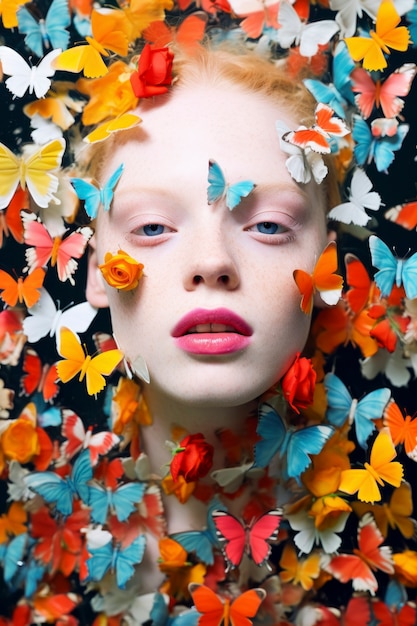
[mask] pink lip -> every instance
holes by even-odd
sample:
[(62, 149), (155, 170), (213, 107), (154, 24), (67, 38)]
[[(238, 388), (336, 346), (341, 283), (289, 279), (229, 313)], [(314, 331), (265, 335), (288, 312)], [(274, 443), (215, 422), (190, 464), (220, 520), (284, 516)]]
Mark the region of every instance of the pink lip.
[[(186, 314), (174, 327), (172, 335), (177, 345), (184, 351), (195, 354), (208, 355), (214, 355), (227, 354), (244, 349), (250, 342), (250, 338), (253, 332), (251, 326), (244, 320), (233, 312), (225, 308), (211, 309), (196, 309)], [(226, 330), (219, 329), (209, 332), (203, 332), (191, 331), (195, 326), (210, 325), (227, 326)]]

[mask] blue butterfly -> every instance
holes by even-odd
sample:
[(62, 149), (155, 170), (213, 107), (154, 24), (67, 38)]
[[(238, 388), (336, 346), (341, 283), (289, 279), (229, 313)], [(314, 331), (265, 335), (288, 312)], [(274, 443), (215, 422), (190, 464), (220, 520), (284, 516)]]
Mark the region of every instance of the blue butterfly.
[(65, 29), (70, 25), (71, 21), (67, 0), (53, 0), (50, 6), (45, 19), (35, 19), (26, 7), (20, 7), (17, 14), (18, 20), (18, 28), (20, 32), (26, 35), (25, 40), (26, 45), (39, 57), (43, 57), (44, 49), (54, 48), (67, 49), (70, 35)]
[(333, 75), (334, 83), (326, 84), (320, 80), (312, 79), (304, 79), (304, 83), (307, 88), (313, 95), (317, 102), (321, 102), (329, 105), (339, 117), (346, 119), (346, 109), (349, 104), (354, 104), (354, 96), (352, 90), (352, 85), (350, 75), (355, 67), (355, 64), (352, 59), (344, 42), (339, 42), (336, 48), (333, 60)]
[(30, 551), (26, 554), (31, 545), (33, 546), (35, 542), (26, 532), (15, 537), (7, 544), (2, 544), (0, 552), (0, 560), (3, 566), (3, 576), (4, 580), (10, 587), (17, 588), (24, 587), (24, 593), (25, 597), (31, 597), (37, 589), (39, 580), (43, 577), (46, 567), (38, 562), (33, 556)]
[(56, 508), (62, 515), (67, 516), (71, 514), (73, 510), (73, 500), (74, 496), (79, 497), (83, 502), (88, 503), (89, 493), (89, 486), (87, 483), (92, 480), (93, 474), (89, 450), (84, 450), (79, 456), (74, 463), (71, 475), (64, 479), (52, 471), (38, 472), (25, 476), (24, 481), (27, 486), (42, 496), (47, 503), (56, 503)]
[(120, 178), (124, 168), (124, 164), (121, 164), (111, 175), (102, 188), (79, 178), (72, 178), (71, 181), (80, 200), (84, 200), (86, 212), (91, 219), (94, 219), (97, 215), (100, 204), (102, 204), (105, 211), (109, 211), (114, 195), (114, 190)]
[(259, 412), (259, 419), (257, 429), (257, 433), (262, 439), (255, 444), (255, 467), (267, 467), (274, 455), (278, 453), (281, 458), (286, 457), (286, 472), (289, 477), (293, 477), (298, 481), (302, 472), (308, 468), (311, 463), (310, 454), (319, 454), (326, 442), (335, 431), (331, 426), (323, 425), (315, 425), (296, 430), (288, 427), (282, 418), (273, 407), (265, 403), (261, 405)]
[(357, 164), (361, 166), (369, 164), (373, 159), (378, 172), (386, 172), (393, 161), (395, 157), (394, 152), (400, 149), (404, 139), (408, 132), (409, 128), (409, 124), (400, 124), (395, 135), (391, 136), (386, 135), (375, 137), (367, 123), (362, 117), (354, 114), (353, 121), (352, 136), (355, 142), (354, 153)]
[(408, 27), (410, 34), (412, 45), (415, 48), (417, 45), (417, 3), (411, 10), (407, 12), (405, 16), (408, 23)]
[(256, 185), (250, 180), (241, 181), (231, 185), (227, 184), (223, 173), (219, 165), (214, 161), (210, 159), (209, 164), (208, 180), (209, 184), (207, 193), (208, 197), (208, 203), (212, 204), (224, 198), (226, 202), (226, 206), (232, 211), (241, 202), (242, 198), (246, 197), (252, 192)]
[(94, 522), (101, 524), (105, 524), (110, 509), (114, 510), (118, 520), (124, 522), (135, 509), (135, 504), (142, 501), (144, 491), (146, 486), (145, 483), (128, 483), (121, 485), (113, 491), (98, 484), (94, 484), (89, 487), (89, 499), (88, 503), (91, 508), (91, 517)]
[(366, 395), (359, 401), (353, 399), (343, 382), (334, 373), (329, 373), (325, 375), (324, 383), (327, 394), (327, 398), (328, 406), (326, 415), (329, 423), (337, 427), (341, 427), (349, 417), (350, 421), (354, 420), (357, 439), (360, 446), (365, 449), (367, 440), (376, 427), (372, 420), (382, 417), (384, 409), (390, 398), (391, 393), (389, 388), (383, 388), (375, 390)]
[(208, 507), (207, 518), (207, 528), (201, 531), (190, 531), (174, 533), (169, 536), (180, 544), (188, 552), (194, 552), (201, 561), (207, 565), (212, 565), (214, 562), (213, 549), (214, 545), (220, 547), (220, 543), (218, 539), (217, 532), (212, 516), (213, 511), (217, 510), (228, 511), (217, 498), (213, 498)]
[(201, 613), (198, 612), (195, 607), (181, 611), (177, 616), (169, 616), (168, 607), (163, 595), (159, 592), (154, 594), (154, 602), (150, 612), (150, 617), (152, 626), (197, 626), (199, 618), (201, 617)]
[(98, 581), (102, 580), (107, 571), (111, 570), (116, 573), (116, 579), (118, 587), (124, 589), (128, 580), (134, 575), (134, 565), (141, 563), (146, 545), (146, 537), (142, 534), (133, 540), (126, 548), (122, 549), (118, 546), (114, 547), (111, 540), (99, 548), (93, 548), (87, 545), (88, 551), (91, 556), (86, 562), (89, 574), (89, 580)]
[(369, 239), (369, 244), (373, 266), (380, 270), (375, 273), (374, 279), (383, 296), (389, 296), (395, 283), (398, 288), (403, 284), (407, 298), (412, 299), (417, 298), (417, 252), (410, 257), (405, 259), (400, 259), (394, 256), (388, 246), (380, 239), (373, 234)]

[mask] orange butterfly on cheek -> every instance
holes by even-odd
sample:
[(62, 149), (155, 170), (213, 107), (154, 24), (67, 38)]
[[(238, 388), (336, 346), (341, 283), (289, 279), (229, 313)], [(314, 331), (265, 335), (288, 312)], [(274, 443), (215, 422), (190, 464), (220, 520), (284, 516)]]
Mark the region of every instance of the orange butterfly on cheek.
[(228, 598), (221, 599), (218, 595), (207, 586), (191, 583), (189, 586), (189, 590), (196, 608), (201, 615), (198, 621), (198, 626), (220, 626), (222, 623), (226, 626), (251, 626), (252, 622), (250, 618), (254, 618), (262, 602), (267, 593), (261, 588), (257, 588), (246, 591), (240, 595), (233, 601)]
[(312, 273), (310, 274), (303, 270), (298, 269), (293, 272), (294, 279), (302, 296), (301, 304), (300, 305), (303, 312), (308, 315), (312, 312), (314, 301), (314, 294), (318, 292), (321, 298), (326, 304), (335, 305), (338, 301), (340, 297), (343, 284), (343, 277), (335, 273), (338, 266), (336, 243), (332, 241), (328, 244), (323, 252), (320, 256)]
[(0, 269), (0, 290), (2, 290), (0, 297), (5, 303), (12, 307), (16, 306), (17, 303), (24, 304), (29, 308), (35, 305), (40, 297), (40, 290), (43, 284), (45, 275), (45, 270), (41, 268), (37, 268), (25, 278), (20, 276), (16, 280), (9, 274), (5, 271)]

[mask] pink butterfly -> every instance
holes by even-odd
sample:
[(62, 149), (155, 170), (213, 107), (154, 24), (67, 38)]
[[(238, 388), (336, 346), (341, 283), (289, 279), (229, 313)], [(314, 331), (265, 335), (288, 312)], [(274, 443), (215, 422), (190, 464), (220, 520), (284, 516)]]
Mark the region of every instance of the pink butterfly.
[(382, 82), (378, 79), (375, 83), (368, 72), (362, 68), (355, 68), (351, 74), (352, 84), (352, 91), (356, 93), (355, 101), (365, 119), (369, 118), (374, 107), (381, 108), (385, 117), (390, 118), (398, 116), (404, 105), (404, 101), (398, 96), (407, 96), (410, 90), (411, 84), (415, 76), (417, 69), (416, 65), (412, 63), (406, 63), (392, 73)]
[(332, 137), (342, 137), (348, 134), (349, 130), (344, 121), (333, 115), (334, 110), (326, 104), (320, 102), (315, 109), (315, 123), (309, 128), (302, 126), (295, 131), (291, 131), (283, 135), (284, 140), (303, 149), (309, 148), (314, 151), (323, 154), (330, 153), (331, 149), (330, 141)]
[(64, 238), (61, 236), (51, 236), (45, 226), (37, 215), (31, 212), (21, 211), (24, 228), (24, 240), (26, 244), (33, 247), (28, 248), (25, 253), (29, 271), (30, 273), (36, 268), (45, 266), (50, 262), (52, 266), (57, 266), (58, 278), (63, 282), (67, 280), (74, 286), (75, 282), (72, 276), (75, 272), (78, 266), (77, 260), (82, 256), (93, 231), (90, 227), (82, 227), (74, 231)]
[(61, 446), (61, 455), (65, 461), (71, 458), (82, 449), (89, 448), (91, 463), (94, 467), (97, 463), (100, 455), (104, 455), (112, 448), (119, 443), (120, 439), (116, 434), (104, 430), (93, 435), (91, 429), (85, 430), (83, 423), (80, 417), (67, 408), (62, 411), (63, 418), (62, 433), (66, 439)]
[(227, 564), (226, 573), (231, 569), (238, 567), (245, 553), (249, 555), (257, 566), (266, 565), (270, 570), (267, 560), (271, 551), (271, 547), (268, 543), (276, 540), (281, 519), (282, 513), (281, 509), (274, 509), (263, 515), (249, 526), (243, 526), (241, 522), (232, 515), (224, 511), (217, 510), (213, 512), (212, 516), (216, 529), (219, 540), (224, 544), (223, 553)]

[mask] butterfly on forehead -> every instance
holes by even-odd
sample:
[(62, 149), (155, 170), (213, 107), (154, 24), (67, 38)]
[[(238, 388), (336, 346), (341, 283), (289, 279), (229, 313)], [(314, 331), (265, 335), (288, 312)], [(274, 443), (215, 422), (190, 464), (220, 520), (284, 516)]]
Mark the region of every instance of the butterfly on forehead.
[(224, 199), (229, 210), (231, 211), (238, 206), (242, 199), (248, 196), (254, 189), (256, 185), (250, 180), (245, 180), (232, 184), (228, 184), (222, 170), (216, 161), (210, 159), (209, 163), (208, 180), (209, 186), (207, 191), (208, 203), (213, 204)]

